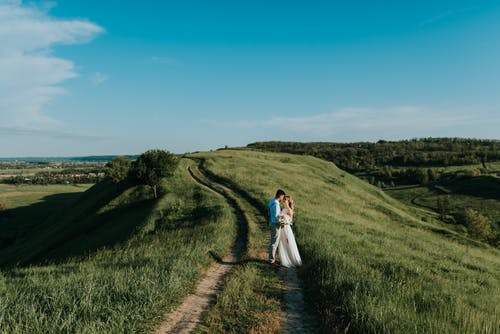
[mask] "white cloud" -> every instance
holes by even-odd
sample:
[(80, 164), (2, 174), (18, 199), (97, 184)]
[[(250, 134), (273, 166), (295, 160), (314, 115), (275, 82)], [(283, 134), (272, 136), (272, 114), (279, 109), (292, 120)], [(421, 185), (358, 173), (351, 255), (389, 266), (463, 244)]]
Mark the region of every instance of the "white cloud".
[(60, 85), (66, 80), (77, 76), (72, 61), (54, 56), (52, 49), (55, 45), (84, 43), (89, 41), (98, 34), (104, 32), (102, 28), (93, 23), (83, 20), (58, 19), (50, 16), (48, 12), (51, 6), (26, 5), (19, 1), (0, 1), (0, 123), (4, 125), (20, 125), (52, 127), (61, 123), (43, 114), (45, 108), (51, 104), (55, 96), (66, 93)]
[(29, 127), (3, 126), (0, 126), (0, 135), (17, 136), (26, 136), (41, 137), (39, 136), (55, 138), (72, 139), (80, 139), (93, 140), (108, 139), (111, 137), (82, 134), (62, 130), (54, 129), (35, 128)]
[(410, 137), (442, 136), (447, 135), (451, 131), (469, 124), (471, 118), (464, 112), (438, 111), (430, 108), (411, 106), (400, 106), (391, 108), (344, 108), (335, 112), (297, 117), (275, 117), (265, 120), (251, 120), (227, 123), (222, 126), (229, 128), (265, 131), (285, 139), (340, 141), (350, 141), (412, 138)]
[(91, 82), (96, 86), (98, 86), (103, 83), (103, 82), (108, 80), (108, 76), (105, 75), (99, 72), (94, 72), (91, 76)]

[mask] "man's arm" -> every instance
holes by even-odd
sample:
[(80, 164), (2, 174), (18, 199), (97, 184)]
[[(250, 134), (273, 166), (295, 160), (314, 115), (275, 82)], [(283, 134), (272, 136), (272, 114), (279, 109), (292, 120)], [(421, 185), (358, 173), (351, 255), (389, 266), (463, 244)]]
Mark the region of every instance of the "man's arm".
[(270, 219), (272, 223), (277, 223), (280, 213), (280, 209), (279, 204), (275, 201), (273, 201), (270, 206)]

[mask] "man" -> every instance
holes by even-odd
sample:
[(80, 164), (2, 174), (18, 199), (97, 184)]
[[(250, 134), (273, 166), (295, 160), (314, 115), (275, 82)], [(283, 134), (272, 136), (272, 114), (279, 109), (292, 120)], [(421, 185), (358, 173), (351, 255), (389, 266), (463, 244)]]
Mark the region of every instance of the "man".
[(269, 201), (268, 206), (269, 223), (271, 238), (270, 237), (269, 254), (269, 262), (273, 265), (277, 265), (275, 257), (279, 242), (279, 235), (280, 237), (279, 228), (280, 230), (279, 220), (281, 212), (280, 203), (283, 199), (285, 195), (285, 191), (278, 189), (276, 193), (275, 198)]

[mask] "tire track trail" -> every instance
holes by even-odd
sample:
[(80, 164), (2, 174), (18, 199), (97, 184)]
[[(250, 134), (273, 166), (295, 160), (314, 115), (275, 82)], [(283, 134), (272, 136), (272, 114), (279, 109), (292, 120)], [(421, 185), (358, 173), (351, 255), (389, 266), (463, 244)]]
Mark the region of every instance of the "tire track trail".
[[(304, 296), (297, 270), (296, 268), (291, 268), (279, 267), (278, 273), (283, 285), (283, 299), (285, 304), (285, 308), (282, 315), (282, 325), (280, 333), (298, 333), (302, 334), (309, 333), (316, 333), (318, 332), (314, 325), (314, 320), (307, 312), (305, 307)], [(199, 170), (205, 178), (216, 184), (227, 192), (231, 192), (234, 196), (238, 196), (250, 206), (256, 208), (258, 212), (262, 211), (255, 203), (253, 199), (248, 198), (248, 194), (241, 193), (238, 189), (234, 189), (228, 184), (210, 177), (209, 173), (204, 170), (202, 166), (199, 166)], [(266, 241), (269, 242), (270, 237), (268, 232), (266, 236)], [(239, 205), (233, 200), (234, 204), (237, 206)], [(265, 213), (260, 212), (265, 216)]]
[(226, 192), (230, 190), (221, 185), (217, 188), (204, 181), (195, 175), (189, 167), (187, 171), (192, 178), (193, 181), (202, 187), (218, 194), (219, 196), (223, 196), (235, 211), (238, 224), (237, 238), (230, 254), (211, 266), (208, 270), (205, 277), (197, 284), (195, 292), (185, 297), (181, 305), (167, 316), (165, 321), (160, 324), (154, 332), (158, 334), (171, 333), (191, 333), (200, 321), (203, 313), (207, 308), (215, 302), (217, 292), (221, 290), (223, 278), (237, 263), (246, 249), (247, 241), (247, 222), (242, 211), (237, 204)]

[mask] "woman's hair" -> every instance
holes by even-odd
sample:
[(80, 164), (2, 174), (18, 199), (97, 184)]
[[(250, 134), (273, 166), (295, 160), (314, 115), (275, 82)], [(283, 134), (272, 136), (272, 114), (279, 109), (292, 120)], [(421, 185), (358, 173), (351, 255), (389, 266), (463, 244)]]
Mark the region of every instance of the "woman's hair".
[(292, 196), (286, 195), (284, 196), (284, 200), (289, 200), (289, 205), (292, 210), (294, 209), (294, 203), (292, 198), (290, 197)]

